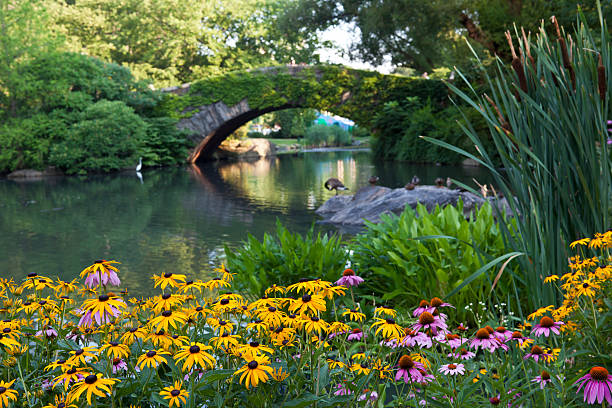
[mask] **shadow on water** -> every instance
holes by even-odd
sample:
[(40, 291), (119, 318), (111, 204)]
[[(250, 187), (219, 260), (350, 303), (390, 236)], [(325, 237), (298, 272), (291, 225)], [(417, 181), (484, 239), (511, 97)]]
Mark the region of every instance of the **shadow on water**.
[[(424, 183), (433, 183), (434, 178), (449, 176), (468, 181), (473, 177), (485, 180), (482, 169), (420, 166), (394, 162), (373, 163), (367, 152), (336, 151), (303, 154), (296, 157), (286, 156), (249, 162), (228, 162), (207, 163), (198, 167), (168, 168), (144, 171), (142, 183), (134, 172), (84, 177), (58, 177), (29, 182), (0, 181), (0, 276), (19, 281), (30, 272), (71, 281), (86, 266), (98, 258), (119, 260), (123, 284), (135, 295), (149, 294), (152, 286), (151, 275), (166, 272), (183, 273), (195, 277), (207, 278), (221, 261), (224, 244), (235, 248), (250, 232), (260, 239), (267, 232), (274, 231), (276, 219), (281, 220), (290, 230), (305, 233), (318, 218), (313, 211), (333, 194), (322, 187), (328, 177), (340, 177), (352, 192), (367, 184), (368, 177), (375, 174), (381, 177), (379, 184), (391, 187), (401, 187), (416, 173)], [(327, 225), (316, 225), (317, 230), (336, 231), (334, 227)]]

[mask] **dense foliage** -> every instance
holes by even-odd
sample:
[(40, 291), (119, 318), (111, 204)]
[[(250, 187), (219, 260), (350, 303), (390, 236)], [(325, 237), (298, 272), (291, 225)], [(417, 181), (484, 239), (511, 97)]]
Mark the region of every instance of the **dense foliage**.
[[(360, 288), (361, 293), (372, 294), (397, 307), (409, 307), (414, 298), (426, 298), (435, 293), (456, 304), (467, 305), (477, 299), (488, 307), (505, 303), (504, 309), (518, 312), (523, 299), (505, 298), (515, 291), (516, 261), (503, 269), (498, 265), (475, 277), (471, 276), (487, 264), (506, 255), (509, 251), (489, 204), (484, 205), (473, 213), (470, 219), (466, 219), (463, 210), (463, 205), (460, 201), (457, 206), (436, 207), (431, 213), (421, 204), (414, 210), (409, 207), (400, 215), (383, 215), (379, 224), (367, 222), (365, 231), (356, 235), (350, 244), (352, 268), (367, 281)], [(472, 318), (469, 313), (482, 313), (481, 305), (475, 305), (470, 311), (458, 310), (456, 315), (462, 322)], [(495, 279), (499, 271), (504, 274), (502, 279)]]
[(23, 78), (28, 78), (10, 96), (10, 110), (0, 110), (3, 123), (0, 127), (0, 171), (10, 171), (22, 168), (42, 168), (51, 165), (70, 173), (83, 173), (89, 171), (108, 171), (135, 166), (140, 155), (147, 165), (167, 165), (184, 161), (188, 144), (184, 136), (175, 127), (176, 120), (156, 115), (153, 109), (160, 98), (159, 94), (149, 89), (146, 83), (135, 80), (128, 69), (79, 54), (63, 53), (46, 53), (15, 67)]
[(238, 286), (242, 289), (247, 289), (255, 295), (262, 295), (266, 288), (276, 283), (293, 281), (301, 277), (320, 278), (326, 280), (332, 280), (337, 272), (344, 267), (349, 254), (342, 244), (338, 236), (330, 236), (326, 234), (314, 233), (314, 227), (304, 236), (289, 231), (278, 222), (275, 234), (265, 233), (262, 242), (250, 234), (244, 244), (239, 249), (225, 248), (225, 253), (229, 270), (239, 275)]
[(203, 281), (178, 273), (162, 273), (152, 276), (156, 290), (147, 298), (131, 298), (121, 289), (123, 277), (117, 261), (98, 260), (81, 272), (80, 277), (69, 282), (32, 273), (20, 283), (7, 278), (0, 282), (3, 300), (0, 347), (2, 359), (0, 393), (3, 406), (125, 406), (141, 404), (153, 407), (171, 406), (298, 407), (374, 407), (451, 407), (500, 405), (549, 407), (576, 406), (582, 400), (603, 405), (612, 402), (609, 371), (610, 359), (612, 268), (609, 251), (612, 246), (612, 232), (575, 242), (581, 253), (571, 260), (569, 273), (546, 280), (545, 284), (563, 283), (564, 305), (544, 305), (522, 321), (499, 310), (475, 315), (476, 329), (458, 323), (455, 306), (436, 296), (428, 300), (411, 299), (411, 313), (355, 297), (353, 290), (365, 282), (351, 270), (333, 269), (334, 280), (302, 279), (297, 282), (278, 280), (252, 302), (231, 287), (236, 274), (221, 266), (213, 279)]
[(352, 141), (352, 134), (338, 126), (331, 126), (320, 124), (316, 124), (307, 128), (305, 138), (306, 145), (319, 147), (336, 146), (344, 146), (351, 145)]
[[(602, 19), (601, 36), (596, 37), (586, 28), (585, 20), (573, 36), (567, 35), (557, 26), (551, 39), (543, 28), (534, 39), (526, 36), (508, 40), (519, 44), (510, 67), (498, 62), (495, 76), (487, 76), (491, 94), (481, 95), (475, 92), (464, 92), (452, 86), (453, 91), (464, 101), (472, 105), (486, 121), (494, 145), (483, 142), (479, 133), (470, 124), (464, 128), (471, 142), (478, 147), (475, 155), (431, 138), (432, 143), (442, 145), (476, 160), (488, 169), (494, 177), (497, 188), (507, 197), (516, 197), (508, 201), (515, 214), (520, 214), (517, 235), (506, 234), (514, 249), (529, 255), (521, 261), (531, 307), (537, 299), (553, 304), (559, 294), (539, 283), (541, 275), (553, 274), (563, 269), (570, 255), (565, 243), (595, 231), (609, 229), (612, 210), (612, 167), (609, 153), (607, 119), (611, 117), (612, 61), (608, 30)], [(499, 171), (493, 157), (499, 157), (505, 171)]]

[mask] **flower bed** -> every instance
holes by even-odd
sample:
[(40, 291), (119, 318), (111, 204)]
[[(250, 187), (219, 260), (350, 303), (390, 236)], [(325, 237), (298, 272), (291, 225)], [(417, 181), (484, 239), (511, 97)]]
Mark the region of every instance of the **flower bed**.
[(585, 403), (612, 404), (612, 377), (605, 367), (610, 367), (610, 297), (612, 232), (571, 243), (581, 251), (571, 260), (568, 274), (546, 278), (547, 284), (558, 285), (564, 296), (561, 307), (545, 306), (523, 320), (501, 315), (497, 322), (477, 318), (480, 327), (470, 328), (453, 321), (454, 306), (440, 299), (422, 300), (410, 314), (355, 298), (352, 288), (364, 281), (349, 269), (335, 283), (308, 278), (285, 287), (273, 285), (262, 298), (251, 300), (230, 290), (234, 274), (221, 266), (218, 278), (207, 281), (189, 281), (185, 275), (169, 273), (152, 276), (159, 293), (145, 299), (129, 298), (126, 292), (111, 293), (109, 286), (121, 284), (116, 261), (100, 260), (82, 271), (83, 285), (30, 274), (22, 284), (2, 280), (4, 298), (1, 343), (3, 363), (0, 372), (0, 406), (12, 405), (63, 407), (102, 404), (117, 406), (321, 406), (497, 406), (570, 406)]

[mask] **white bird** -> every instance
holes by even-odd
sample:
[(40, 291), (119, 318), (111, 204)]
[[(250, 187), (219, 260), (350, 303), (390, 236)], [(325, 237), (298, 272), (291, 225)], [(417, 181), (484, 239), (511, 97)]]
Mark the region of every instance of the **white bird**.
[(139, 162), (137, 166), (136, 167), (136, 172), (139, 172), (141, 170), (142, 166), (142, 157), (140, 157), (139, 160)]

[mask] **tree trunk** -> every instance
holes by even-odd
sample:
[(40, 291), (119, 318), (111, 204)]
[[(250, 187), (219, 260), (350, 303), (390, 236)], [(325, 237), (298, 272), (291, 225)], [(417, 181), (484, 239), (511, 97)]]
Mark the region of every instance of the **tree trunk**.
[(466, 13), (461, 13), (459, 19), (461, 23), (466, 29), (470, 38), (475, 41), (479, 43), (489, 50), (493, 55), (497, 54), (497, 49), (494, 43), (488, 39), (482, 31)]

